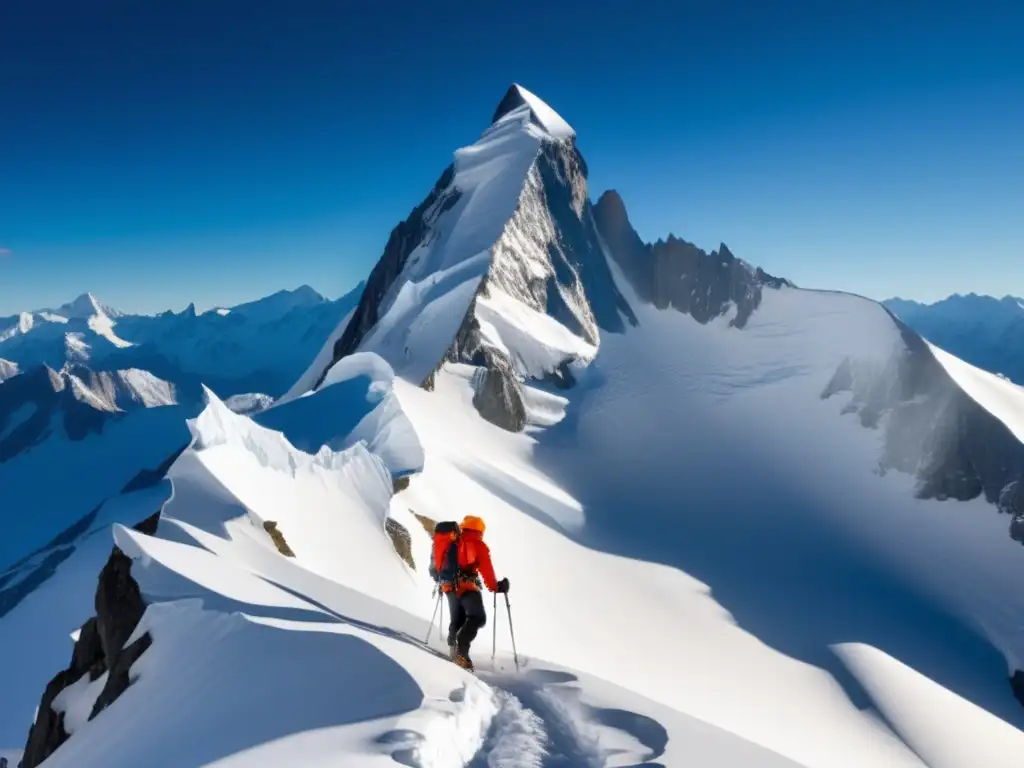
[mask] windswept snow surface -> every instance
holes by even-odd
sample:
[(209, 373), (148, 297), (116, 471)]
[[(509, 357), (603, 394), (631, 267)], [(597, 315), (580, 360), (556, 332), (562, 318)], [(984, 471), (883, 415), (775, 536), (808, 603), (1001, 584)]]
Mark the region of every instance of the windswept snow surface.
[(315, 452), (325, 445), (334, 450), (342, 450), (361, 441), (369, 450), (382, 458), (395, 477), (421, 471), (424, 461), (423, 450), (411, 424), (403, 412), (393, 390), (395, 374), (388, 363), (374, 353), (360, 352), (344, 358), (333, 365), (316, 392), (311, 392), (298, 399), (286, 400), (254, 418), (259, 424), (281, 431), (293, 445), (307, 452)]

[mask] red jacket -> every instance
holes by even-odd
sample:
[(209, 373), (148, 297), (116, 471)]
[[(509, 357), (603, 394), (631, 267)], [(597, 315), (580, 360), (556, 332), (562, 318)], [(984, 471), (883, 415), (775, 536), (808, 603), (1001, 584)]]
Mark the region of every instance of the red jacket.
[[(491, 559), (489, 548), (478, 531), (470, 530), (463, 530), (458, 544), (458, 560), (460, 571), (467, 573), (479, 574), (488, 590), (494, 593), (497, 589), (497, 583)], [(471, 590), (478, 591), (479, 587), (470, 579), (460, 580), (457, 595)]]

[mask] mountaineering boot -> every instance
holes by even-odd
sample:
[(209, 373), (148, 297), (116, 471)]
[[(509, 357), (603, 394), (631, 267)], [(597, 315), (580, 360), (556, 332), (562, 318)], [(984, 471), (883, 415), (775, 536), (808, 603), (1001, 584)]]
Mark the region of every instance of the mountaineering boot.
[(458, 654), (455, 657), (454, 661), (456, 665), (471, 672), (475, 670), (474, 666), (468, 655)]

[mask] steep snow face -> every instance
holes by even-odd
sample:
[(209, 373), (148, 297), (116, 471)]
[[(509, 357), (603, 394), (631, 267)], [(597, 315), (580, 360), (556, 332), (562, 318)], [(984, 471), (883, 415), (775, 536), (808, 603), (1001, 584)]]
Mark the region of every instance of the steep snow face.
[[(566, 365), (591, 359), (599, 345), (599, 330), (621, 331), (633, 315), (612, 280), (601, 248), (586, 190), (586, 168), (568, 125), (538, 98), (515, 85), (496, 110), (494, 122), (474, 145), (457, 150), (454, 164), (412, 216), (395, 230), (354, 314), (334, 340), (330, 363), (358, 350), (372, 351), (387, 360), (401, 378), (427, 384), (443, 360), (467, 362), (480, 368), (477, 407), (494, 422), (511, 429), (522, 429), (523, 397), (519, 382), (521, 378), (566, 377)], [(329, 365), (321, 365), (321, 380)]]

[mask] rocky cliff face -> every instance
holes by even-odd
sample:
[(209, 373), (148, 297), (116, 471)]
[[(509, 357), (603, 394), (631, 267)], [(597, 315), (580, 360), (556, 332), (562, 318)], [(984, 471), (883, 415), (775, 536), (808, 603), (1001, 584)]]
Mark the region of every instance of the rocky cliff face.
[(708, 254), (693, 244), (672, 235), (653, 244), (645, 244), (633, 229), (620, 196), (614, 190), (603, 193), (595, 206), (594, 213), (598, 229), (611, 254), (632, 284), (639, 298), (661, 309), (671, 308), (689, 315), (702, 324), (733, 312), (730, 324), (742, 329), (759, 305), (765, 288), (779, 288), (790, 283), (783, 279), (774, 277), (735, 257), (724, 243), (715, 251)]

